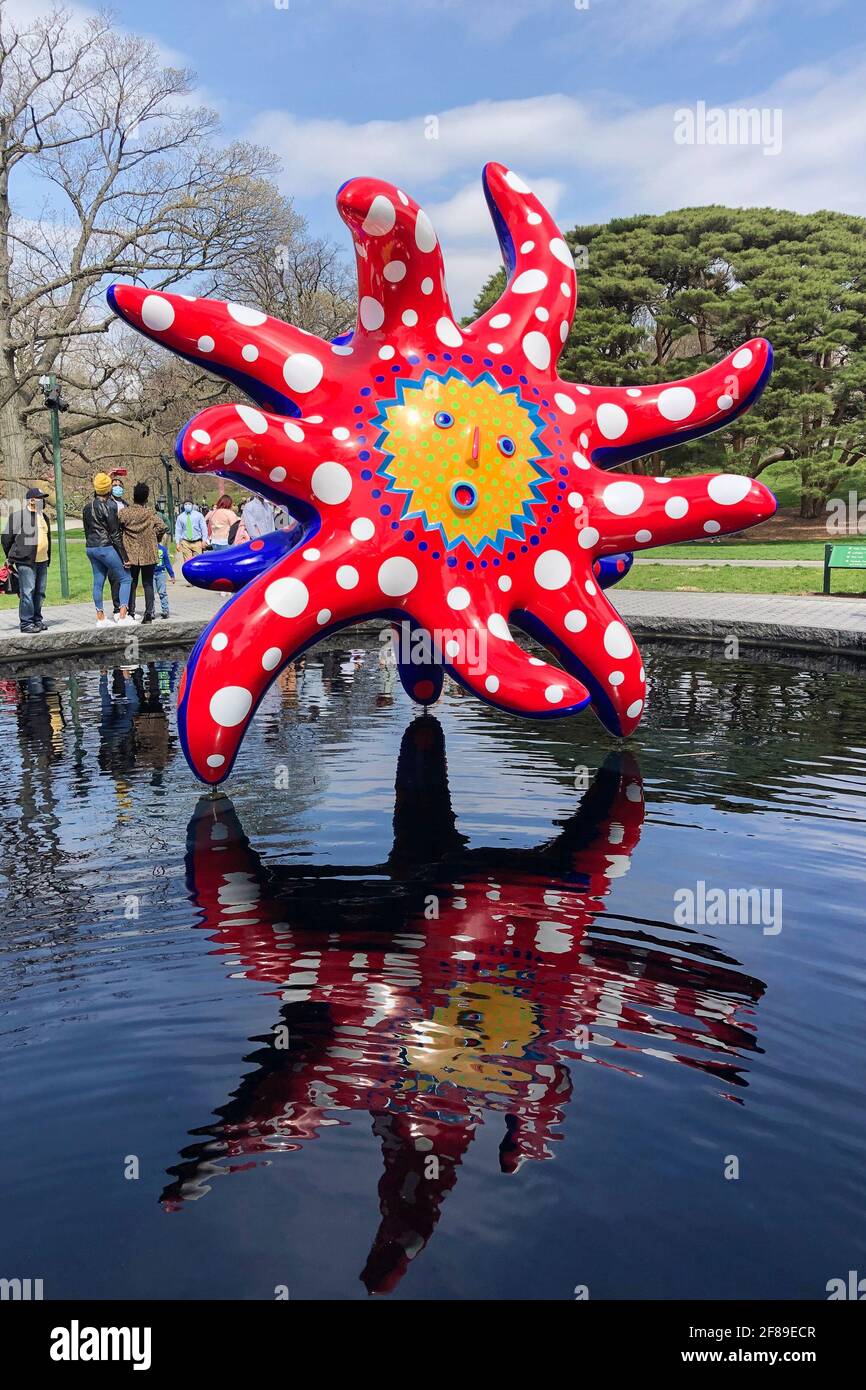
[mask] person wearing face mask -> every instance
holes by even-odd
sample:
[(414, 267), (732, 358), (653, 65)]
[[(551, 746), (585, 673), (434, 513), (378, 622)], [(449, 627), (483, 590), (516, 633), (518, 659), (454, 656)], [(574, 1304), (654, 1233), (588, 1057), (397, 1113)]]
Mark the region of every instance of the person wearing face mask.
[(93, 594), (98, 627), (106, 622), (103, 604), (104, 580), (117, 581), (120, 609), (114, 621), (121, 625), (131, 626), (135, 620), (128, 615), (127, 606), (131, 583), (128, 558), (124, 546), (117, 504), (113, 496), (111, 479), (107, 474), (97, 473), (93, 479), (94, 496), (85, 504), (82, 513), (86, 551), (93, 573)]
[(207, 525), (202, 513), (193, 503), (191, 499), (186, 499), (176, 521), (174, 537), (177, 551), (176, 557), (181, 567), (185, 561), (203, 552), (208, 542)]
[[(126, 506), (124, 484), (120, 479), (112, 475), (111, 495), (115, 502), (119, 513)], [(119, 581), (116, 575), (109, 575), (109, 581), (115, 622), (119, 616), (120, 606), (120, 598)]]
[(27, 489), (24, 505), (11, 508), (2, 535), (2, 546), (8, 561), (15, 567), (19, 585), (19, 625), (22, 633), (33, 634), (47, 630), (42, 613), (51, 554), (50, 524), (44, 512), (44, 503), (48, 495), (35, 486)]

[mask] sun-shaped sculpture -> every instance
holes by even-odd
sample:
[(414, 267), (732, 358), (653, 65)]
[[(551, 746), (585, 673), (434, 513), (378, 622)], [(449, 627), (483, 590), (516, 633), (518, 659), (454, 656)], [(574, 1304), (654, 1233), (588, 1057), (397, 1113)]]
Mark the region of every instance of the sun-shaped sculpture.
[[(355, 178), (340, 189), (337, 206), (355, 242), (359, 288), (356, 332), (330, 344), (247, 306), (114, 285), (108, 302), (133, 328), (236, 384), (256, 403), (208, 408), (189, 422), (177, 441), (177, 458), (187, 470), (230, 477), (289, 507), (305, 526), (300, 544), (280, 534), (186, 562), (185, 575), (204, 586), (240, 590), (203, 633), (188, 662), (179, 697), (179, 729), (190, 765), (203, 782), (218, 783), (228, 775), (250, 717), (280, 669), (325, 634), (369, 617), (383, 616), (426, 636), (422, 664), (403, 660), (400, 676), (412, 697), (426, 705), (439, 695), (444, 669), (480, 697), (510, 712), (536, 717), (570, 715), (590, 702), (607, 730), (626, 736), (636, 727), (645, 702), (645, 672), (632, 637), (603, 593), (599, 567), (622, 552), (739, 530), (772, 515), (777, 503), (765, 486), (738, 475), (661, 478), (609, 474), (606, 470), (730, 423), (758, 397), (771, 370), (772, 350), (764, 339), (753, 339), (697, 377), (641, 388), (595, 387), (561, 381), (555, 370), (575, 309), (576, 278), (569, 248), (545, 208), (513, 171), (489, 163), (483, 182), (509, 277), (500, 301), (468, 327), (459, 327), (449, 305), (439, 244), (428, 217), (403, 191), (375, 179)], [(511, 629), (522, 628), (556, 656), (559, 666), (526, 654)]]

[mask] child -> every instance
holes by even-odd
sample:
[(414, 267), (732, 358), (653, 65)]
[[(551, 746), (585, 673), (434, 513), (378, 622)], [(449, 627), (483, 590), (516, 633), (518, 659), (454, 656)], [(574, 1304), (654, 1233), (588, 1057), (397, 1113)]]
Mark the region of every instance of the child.
[(168, 619), (170, 615), (169, 601), (167, 591), (166, 575), (170, 578), (171, 584), (175, 584), (175, 575), (172, 567), (167, 548), (164, 543), (158, 546), (159, 559), (154, 571), (154, 583), (160, 602), (162, 619)]

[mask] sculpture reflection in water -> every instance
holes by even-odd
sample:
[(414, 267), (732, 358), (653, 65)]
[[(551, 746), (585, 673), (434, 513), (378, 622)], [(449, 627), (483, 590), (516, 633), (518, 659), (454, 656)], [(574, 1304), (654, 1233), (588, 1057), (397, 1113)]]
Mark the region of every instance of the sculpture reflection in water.
[(757, 1046), (749, 1015), (764, 987), (701, 939), (680, 928), (676, 940), (603, 914), (612, 880), (626, 873), (640, 836), (645, 806), (639, 770), (630, 754), (609, 757), (575, 814), (549, 842), (533, 849), (471, 849), (457, 829), (448, 789), (443, 733), (437, 719), (424, 716), (407, 727), (398, 761), (393, 848), (385, 863), (363, 866), (265, 865), (251, 846), (228, 798), (201, 799), (188, 828), (187, 883), (204, 927), (235, 973), (276, 987), (283, 1002), (275, 1028), (244, 1061), (255, 1065), (211, 1123), (196, 1130), (161, 1199), (171, 1211), (206, 1194), (214, 1177), (315, 1140), (324, 1126), (339, 1124), (341, 1112), (367, 1111), (382, 1145), (381, 1222), (361, 1277), (369, 1292), (390, 1292), (429, 1240), (478, 1126), (494, 1118), (501, 1127), (500, 1168), (511, 1175), (525, 1162), (551, 1159), (579, 1064), (597, 1064), (640, 1075), (641, 1053), (667, 1048), (669, 1057), (714, 1077), (727, 1097), (746, 1084), (740, 1060)]

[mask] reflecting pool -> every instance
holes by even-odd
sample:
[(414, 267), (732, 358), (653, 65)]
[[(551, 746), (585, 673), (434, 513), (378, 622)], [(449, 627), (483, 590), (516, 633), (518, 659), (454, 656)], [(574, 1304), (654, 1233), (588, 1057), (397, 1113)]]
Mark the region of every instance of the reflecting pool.
[(0, 682), (0, 840), (5, 894), (0, 922), (0, 1084), (3, 1098), (1, 1275), (44, 1279), (45, 1297), (146, 1298), (474, 1298), (822, 1298), (828, 1280), (863, 1266), (866, 1231), (864, 824), (866, 817), (866, 698), (861, 671), (768, 654), (732, 662), (699, 648), (647, 646), (650, 710), (635, 739), (618, 746), (590, 716), (532, 724), (498, 713), (450, 687), (429, 718), (412, 709), (376, 639), (353, 635), (282, 675), (259, 712), (225, 795), (201, 797), (177, 744), (173, 705), (183, 654), (138, 667), (7, 672)]

